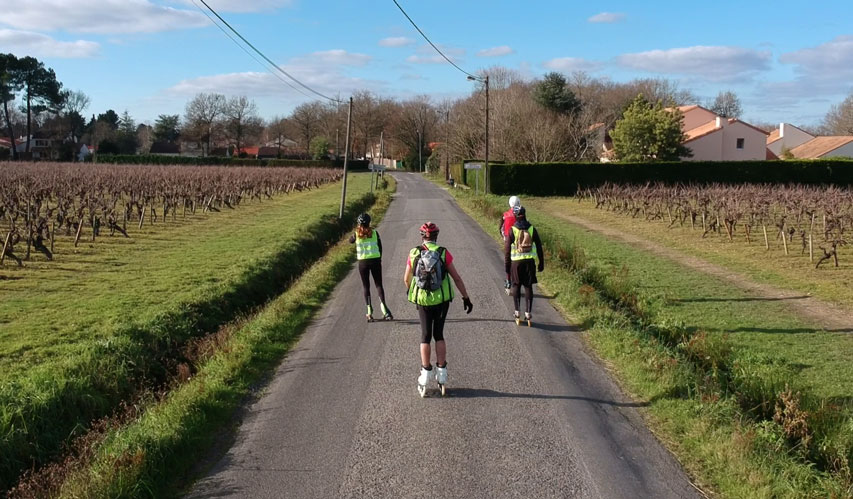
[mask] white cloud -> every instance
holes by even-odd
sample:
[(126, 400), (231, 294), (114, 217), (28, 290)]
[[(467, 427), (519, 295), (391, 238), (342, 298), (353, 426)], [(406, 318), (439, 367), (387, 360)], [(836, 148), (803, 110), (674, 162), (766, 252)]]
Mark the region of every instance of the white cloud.
[(795, 69), (800, 74), (828, 79), (848, 80), (853, 72), (853, 35), (845, 35), (838, 37), (831, 41), (818, 46), (784, 54), (779, 59), (781, 63), (797, 65)]
[[(219, 12), (250, 12), (267, 11), (289, 6), (293, 4), (293, 0), (205, 0), (210, 7)], [(182, 3), (192, 6), (193, 4), (192, 0), (182, 0)]]
[(334, 49), (332, 50), (315, 52), (307, 56), (296, 58), (291, 61), (292, 64), (309, 65), (313, 64), (328, 65), (363, 66), (367, 65), (373, 58), (366, 54), (348, 52), (342, 49)]
[(508, 55), (512, 54), (516, 51), (508, 46), (505, 45), (482, 50), (476, 53), (478, 57), (496, 57)]
[(581, 58), (565, 57), (548, 60), (541, 65), (545, 68), (565, 73), (571, 73), (577, 71), (595, 71), (601, 68), (601, 64), (597, 62), (588, 60)]
[(410, 73), (406, 73), (402, 75), (401, 74), (400, 80), (407, 80), (411, 81), (420, 80), (424, 80), (428, 79), (419, 74)]
[(0, 45), (4, 50), (19, 56), (26, 56), (64, 58), (84, 58), (93, 57), (99, 53), (100, 45), (96, 42), (80, 40), (70, 42), (57, 40), (41, 33), (4, 29), (0, 29)]
[(698, 76), (714, 81), (730, 81), (747, 80), (757, 72), (769, 70), (771, 57), (770, 52), (727, 46), (696, 46), (692, 47), (658, 50), (622, 55), (616, 58), (617, 64), (630, 69), (659, 73)]
[(391, 37), (385, 38), (379, 41), (379, 45), (385, 47), (401, 47), (411, 45), (416, 41), (410, 38), (400, 36), (402, 37)]
[(15, 3), (14, 7), (3, 9), (0, 23), (19, 29), (29, 30), (50, 31), (61, 30), (71, 32), (111, 34), (145, 33), (206, 26), (210, 22), (201, 12), (174, 8), (156, 4), (147, 0), (37, 0), (28, 0)]
[(617, 13), (603, 12), (589, 18), (587, 22), (594, 23), (616, 23), (621, 21), (625, 19), (626, 15), (623, 13)]
[[(406, 60), (407, 62), (415, 64), (440, 64), (448, 62), (440, 55), (436, 54), (434, 55), (413, 55), (409, 56)], [(447, 56), (452, 60), (454, 60), (454, 57)]]

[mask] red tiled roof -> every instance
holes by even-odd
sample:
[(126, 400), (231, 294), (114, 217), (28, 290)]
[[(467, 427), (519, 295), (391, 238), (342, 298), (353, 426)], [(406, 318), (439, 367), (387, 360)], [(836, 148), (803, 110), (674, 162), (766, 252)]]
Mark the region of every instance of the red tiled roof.
[(250, 147), (244, 147), (239, 150), (240, 155), (241, 154), (245, 154), (248, 156), (257, 156), (259, 149), (260, 148), (256, 146), (252, 146)]
[(766, 160), (778, 160), (779, 158), (775, 153), (768, 148), (766, 150)]
[(751, 128), (762, 133), (763, 134), (768, 135), (768, 132), (748, 123), (745, 122), (736, 118), (732, 118), (728, 119), (729, 124), (735, 123), (739, 123)]
[(684, 131), (687, 138), (684, 142), (689, 142), (705, 136), (715, 132), (723, 129), (718, 127), (717, 126), (716, 119), (705, 124), (690, 130)]
[(769, 133), (766, 143), (768, 144), (768, 145), (780, 139), (781, 137), (781, 130), (778, 128)]

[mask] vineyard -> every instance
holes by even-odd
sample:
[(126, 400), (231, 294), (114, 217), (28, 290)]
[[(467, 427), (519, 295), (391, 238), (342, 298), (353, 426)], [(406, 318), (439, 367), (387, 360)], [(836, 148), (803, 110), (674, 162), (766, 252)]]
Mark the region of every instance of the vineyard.
[(0, 266), (8, 258), (21, 266), (37, 252), (52, 261), (57, 238), (67, 237), (76, 246), (83, 237), (93, 241), (104, 235), (130, 237), (134, 229), (141, 229), (144, 224), (167, 224), (197, 213), (207, 213), (236, 208), (245, 201), (270, 199), (275, 195), (314, 188), (341, 179), (342, 171), (318, 168), (299, 168), (112, 166), (95, 165), (73, 166), (56, 163), (8, 164), (0, 169), (0, 222), (3, 228), (0, 255)]
[(738, 238), (747, 243), (761, 242), (769, 252), (772, 243), (789, 255), (794, 252), (807, 256), (816, 269), (829, 260), (839, 267), (839, 251), (848, 243), (847, 239), (853, 226), (853, 191), (836, 187), (749, 185), (728, 186), (714, 184), (705, 186), (693, 185), (670, 186), (659, 184), (632, 186), (607, 184), (600, 187), (583, 190), (579, 195), (580, 199), (592, 200), (596, 208), (649, 221), (663, 221), (668, 227), (689, 225), (694, 230), (701, 229), (703, 238), (713, 234), (733, 242)]

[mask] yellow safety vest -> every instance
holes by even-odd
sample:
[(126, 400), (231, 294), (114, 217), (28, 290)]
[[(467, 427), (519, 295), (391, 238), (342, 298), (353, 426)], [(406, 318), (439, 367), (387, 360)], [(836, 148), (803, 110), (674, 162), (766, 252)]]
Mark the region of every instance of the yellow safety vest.
[(356, 244), (357, 260), (377, 259), (381, 257), (378, 242), (378, 232), (374, 229), (370, 238), (359, 238), (356, 232)]
[[(536, 245), (534, 242), (531, 247), (531, 251), (523, 253), (519, 251), (518, 243), (521, 230), (514, 226), (512, 228), (514, 239), (514, 241), (511, 246), (511, 261), (519, 261), (528, 259), (533, 260), (536, 256)], [(532, 240), (534, 233), (534, 229), (532, 225), (527, 230), (529, 233)]]
[(427, 241), (424, 245), (411, 249), (409, 258), (412, 265), (412, 273), (416, 271), (417, 266), (416, 262), (425, 246), (432, 251), (439, 251), (444, 274), (440, 288), (434, 291), (422, 289), (417, 286), (417, 279), (413, 276), (410, 285), (408, 295), (408, 300), (413, 303), (423, 306), (432, 306), (451, 301), (454, 297), (454, 291), (450, 281), (450, 277), (447, 270), (445, 250), (435, 243)]

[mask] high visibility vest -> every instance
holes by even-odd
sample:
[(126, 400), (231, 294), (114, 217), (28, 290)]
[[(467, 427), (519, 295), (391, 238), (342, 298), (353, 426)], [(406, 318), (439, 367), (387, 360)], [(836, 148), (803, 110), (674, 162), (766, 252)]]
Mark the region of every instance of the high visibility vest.
[(356, 232), (356, 244), (357, 260), (377, 259), (381, 257), (378, 242), (378, 234), (376, 230), (373, 230), (371, 236), (368, 238), (359, 238)]
[[(537, 251), (536, 250), (536, 243), (532, 243), (530, 252), (523, 253), (519, 251), (518, 245), (519, 237), (521, 233), (521, 230), (514, 226), (512, 228), (514, 239), (514, 241), (511, 246), (511, 253), (510, 255), (511, 261), (518, 261), (530, 259), (531, 260), (535, 259)], [(526, 230), (529, 232), (531, 239), (533, 239), (534, 233), (534, 229), (532, 225)]]
[(417, 285), (417, 279), (413, 276), (410, 285), (408, 295), (408, 300), (413, 303), (423, 306), (432, 306), (441, 304), (452, 300), (454, 296), (454, 291), (450, 281), (450, 276), (447, 270), (445, 249), (433, 242), (427, 242), (422, 245), (412, 249), (409, 258), (412, 263), (412, 271), (415, 272), (417, 268), (417, 260), (425, 247), (433, 251), (438, 251), (441, 256), (441, 261), (444, 273), (441, 286), (438, 290), (433, 291), (421, 289)]

